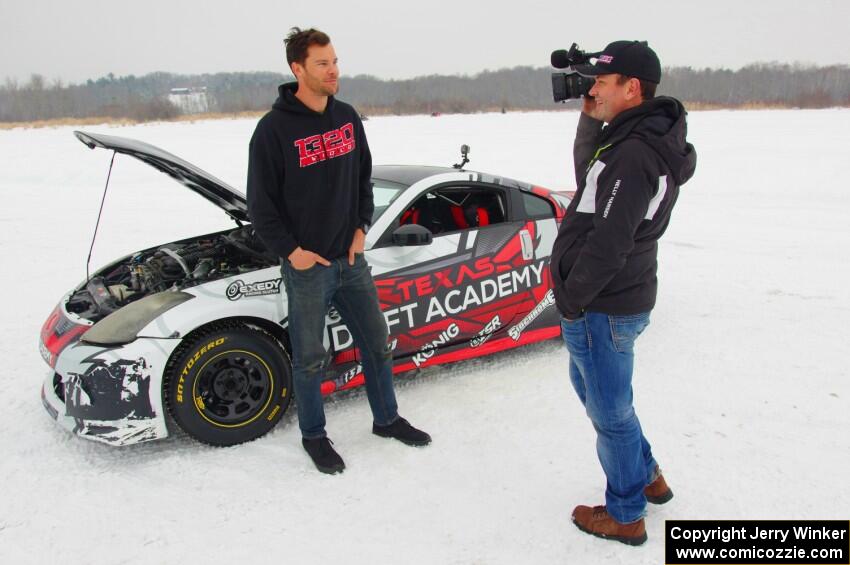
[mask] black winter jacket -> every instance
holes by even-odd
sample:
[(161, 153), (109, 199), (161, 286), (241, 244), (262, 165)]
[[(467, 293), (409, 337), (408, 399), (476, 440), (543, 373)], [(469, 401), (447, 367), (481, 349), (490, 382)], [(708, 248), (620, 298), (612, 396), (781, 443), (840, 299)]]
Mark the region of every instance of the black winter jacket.
[(258, 123), (250, 143), (247, 188), (248, 209), (254, 229), (266, 246), (284, 260), (299, 246), (330, 260), (347, 254), (357, 226), (371, 223), (374, 208), (371, 181), (371, 156), (361, 120), (355, 110), (349, 105), (330, 97), (324, 113), (313, 112), (296, 98), (297, 82), (279, 86), (279, 96), (272, 108)]
[(584, 310), (616, 315), (637, 314), (651, 310), (655, 304), (657, 288), (657, 242), (666, 229), (681, 185), (692, 177), (696, 164), (696, 151), (686, 140), (686, 112), (679, 101), (668, 97), (657, 97), (619, 114), (606, 126), (584, 114), (580, 117), (574, 149), (574, 157), (578, 190), (566, 213), (554, 245), (550, 266), (557, 306), (564, 317), (575, 320)]

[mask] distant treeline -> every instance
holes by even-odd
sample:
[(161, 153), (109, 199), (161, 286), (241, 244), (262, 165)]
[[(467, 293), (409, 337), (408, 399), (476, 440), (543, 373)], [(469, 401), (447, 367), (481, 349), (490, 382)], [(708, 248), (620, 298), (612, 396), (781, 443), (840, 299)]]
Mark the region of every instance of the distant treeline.
[[(278, 84), (293, 80), (292, 76), (267, 72), (184, 75), (158, 72), (140, 76), (107, 76), (80, 84), (65, 84), (60, 81), (48, 82), (40, 75), (34, 75), (24, 84), (7, 78), (0, 88), (0, 122), (24, 122), (65, 118), (78, 119), (97, 117), (125, 118), (140, 121), (173, 119), (185, 111), (168, 94), (174, 88), (205, 88), (206, 107), (208, 112), (225, 113), (266, 110), (276, 98)], [(466, 113), (478, 111), (558, 109), (552, 100), (550, 68), (517, 67), (510, 69), (483, 72), (473, 76), (425, 76), (407, 80), (383, 80), (369, 76), (343, 77), (341, 97), (366, 114)], [(770, 63), (749, 65), (736, 71), (682, 67), (666, 68), (658, 93), (674, 96), (684, 101), (710, 107), (748, 107), (757, 106), (815, 108), (850, 105), (850, 67), (845, 65), (822, 67)]]

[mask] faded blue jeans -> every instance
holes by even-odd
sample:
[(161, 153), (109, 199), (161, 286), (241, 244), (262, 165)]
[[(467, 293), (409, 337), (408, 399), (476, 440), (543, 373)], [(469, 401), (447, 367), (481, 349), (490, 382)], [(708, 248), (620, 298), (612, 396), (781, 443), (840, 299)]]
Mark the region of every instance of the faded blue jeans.
[(571, 321), (562, 318), (561, 327), (563, 337), (570, 355), (570, 379), (597, 433), (597, 453), (607, 479), (605, 500), (608, 513), (619, 523), (632, 523), (644, 516), (646, 501), (643, 490), (651, 481), (656, 463), (633, 407), (632, 377), (634, 360), (633, 346), (636, 339), (649, 323), (649, 312), (635, 315), (617, 316), (587, 311), (581, 318)]
[(347, 255), (333, 260), (328, 268), (318, 263), (306, 270), (296, 270), (286, 259), (282, 260), (281, 270), (284, 281), (289, 310), (288, 325), (292, 351), (293, 380), (300, 429), (304, 438), (313, 439), (326, 436), (325, 419), (321, 386), (328, 357), (323, 341), (326, 316), (331, 305), (339, 312), (360, 351), (367, 395), (375, 425), (387, 425), (398, 419), (397, 404), (393, 387), (392, 351), (388, 341), (388, 329), (378, 301), (377, 293), (365, 256), (356, 253), (354, 266), (349, 265)]

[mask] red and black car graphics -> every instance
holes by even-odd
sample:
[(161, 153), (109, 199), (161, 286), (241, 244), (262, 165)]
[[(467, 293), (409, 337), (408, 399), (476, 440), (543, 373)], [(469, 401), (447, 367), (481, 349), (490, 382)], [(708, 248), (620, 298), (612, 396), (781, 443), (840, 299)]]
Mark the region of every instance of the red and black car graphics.
[[(558, 336), (558, 316), (555, 309), (548, 266), (550, 252), (565, 205), (565, 199), (539, 187), (526, 187), (515, 182), (477, 174), (472, 181), (448, 183), (420, 194), (400, 214), (396, 223), (400, 225), (416, 222), (429, 228), (434, 238), (428, 246), (407, 248), (401, 253), (397, 247), (378, 245), (367, 252), (393, 345), (396, 373), (479, 356)], [(328, 345), (331, 363), (328, 379), (322, 386), (325, 393), (359, 386), (364, 380), (350, 333), (334, 311), (328, 321)]]

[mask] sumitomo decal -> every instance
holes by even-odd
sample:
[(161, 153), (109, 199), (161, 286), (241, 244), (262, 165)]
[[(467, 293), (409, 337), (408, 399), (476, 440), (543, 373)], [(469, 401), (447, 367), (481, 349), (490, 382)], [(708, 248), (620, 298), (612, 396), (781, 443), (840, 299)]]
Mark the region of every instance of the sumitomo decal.
[(533, 310), (528, 314), (518, 323), (507, 331), (513, 340), (517, 341), (525, 328), (529, 325), (547, 308), (555, 304), (555, 302), (553, 290), (550, 289), (541, 301), (541, 302), (537, 304)]
[(499, 315), (496, 315), (470, 342), (470, 348), (476, 348), (484, 344), (493, 334), (497, 330), (502, 326)]
[(418, 353), (412, 357), (412, 360), (417, 367), (420, 366), (433, 356), (436, 351), (436, 348), (447, 343), (458, 336), (460, 332), (459, 328), (455, 323), (451, 323), (447, 329), (440, 333), (437, 338), (424, 345)]
[(228, 286), (226, 290), (226, 294), (227, 298), (234, 301), (243, 297), (252, 297), (275, 294), (279, 294), (281, 282), (281, 278), (251, 283), (245, 283), (240, 280), (235, 281)]

